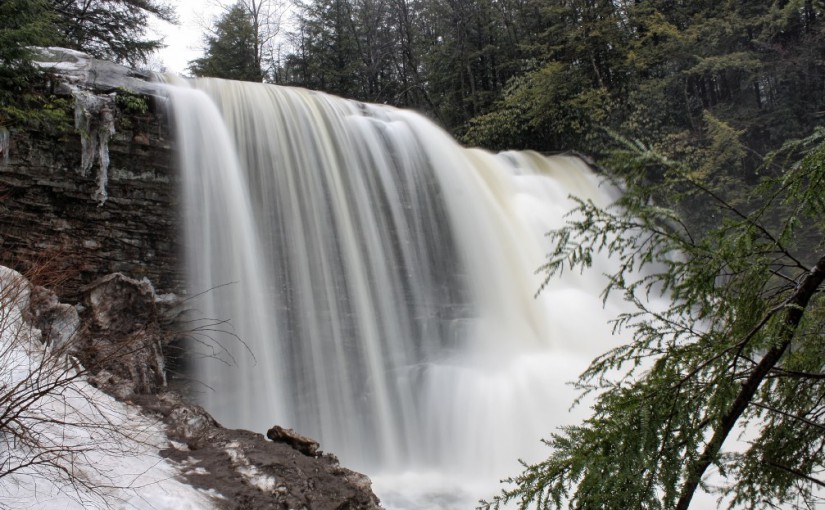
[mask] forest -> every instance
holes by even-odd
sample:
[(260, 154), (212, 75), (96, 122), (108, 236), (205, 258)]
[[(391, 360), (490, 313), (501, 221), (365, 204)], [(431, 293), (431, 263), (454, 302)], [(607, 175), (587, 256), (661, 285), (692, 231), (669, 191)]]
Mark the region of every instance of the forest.
[[(576, 152), (626, 192), (614, 207), (605, 209), (583, 200), (566, 225), (547, 234), (556, 246), (539, 272), (549, 280), (563, 271), (587, 271), (596, 251), (606, 251), (619, 262), (604, 295), (619, 294), (638, 311), (617, 318), (615, 328), (628, 342), (596, 359), (577, 384), (581, 392), (597, 395), (592, 416), (579, 425), (548, 433), (548, 460), (529, 466), (483, 508), (496, 508), (512, 500), (523, 508), (688, 508), (710, 467), (722, 473), (729, 483), (716, 489), (730, 506), (812, 508), (821, 503), (825, 468), (825, 299), (825, 129), (825, 2), (819, 0), (371, 0), (241, 0), (229, 2), (204, 37), (204, 54), (189, 65), (192, 75), (299, 86), (362, 101), (419, 110), (467, 145), (493, 150), (529, 149), (543, 153)], [(58, 116), (33, 60), (31, 46), (60, 45), (140, 68), (163, 42), (146, 38), (149, 17), (175, 21), (174, 11), (160, 0), (0, 0), (0, 133)], [(760, 430), (743, 451), (725, 452), (723, 443), (749, 422)], [(673, 301), (665, 310), (650, 308), (647, 296), (666, 293)], [(651, 266), (655, 270), (640, 280), (633, 275)]]
[[(825, 117), (825, 21), (825, 6), (818, 0), (775, 0), (767, 2), (640, 0), (322, 0), (243, 0), (222, 3), (224, 11), (204, 33), (204, 56), (191, 63), (192, 74), (306, 87), (353, 99), (423, 111), (464, 143), (494, 150), (528, 148), (544, 152), (575, 150), (600, 157), (615, 146), (615, 134), (647, 143), (676, 158), (700, 158), (716, 136), (735, 136), (747, 150), (740, 158), (746, 178), (752, 178), (762, 156), (789, 140), (807, 136)], [(0, 72), (6, 90), (24, 78), (26, 45), (61, 45), (139, 67), (164, 43), (146, 36), (150, 17), (174, 22), (176, 13), (166, 2), (150, 0), (3, 0), (2, 9)], [(6, 75), (14, 67), (16, 79)]]
[[(225, 52), (244, 52), (258, 73), (253, 77), (277, 84), (301, 86), (359, 100), (422, 110), (466, 143), (493, 149), (529, 148), (542, 151), (576, 150), (600, 155), (611, 142), (609, 132), (656, 143), (675, 156), (705, 145), (715, 125), (734, 131), (753, 153), (744, 156), (752, 170), (759, 155), (778, 147), (785, 140), (807, 135), (825, 114), (823, 94), (823, 4), (813, 0), (750, 2), (721, 1), (527, 0), (325, 0), (297, 2), (294, 22), (288, 30), (282, 18), (262, 11), (263, 0), (242, 0), (218, 22), (202, 62), (228, 57)], [(225, 40), (243, 36), (237, 25), (247, 21), (250, 42), (228, 45)], [(207, 71), (195, 65), (196, 75)]]

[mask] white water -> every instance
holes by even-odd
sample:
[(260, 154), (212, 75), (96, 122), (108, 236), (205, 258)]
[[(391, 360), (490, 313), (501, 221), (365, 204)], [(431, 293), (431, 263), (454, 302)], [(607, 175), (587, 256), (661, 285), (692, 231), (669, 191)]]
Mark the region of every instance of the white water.
[(574, 395), (568, 385), (594, 356), (612, 345), (607, 320), (616, 314), (597, 297), (604, 283), (593, 277), (567, 273), (534, 299), (541, 277), (534, 274), (549, 250), (543, 233), (561, 224), (571, 194), (606, 204), (611, 198), (582, 162), (574, 158), (510, 152), (497, 155), (462, 148), (425, 118), (410, 112), (346, 101), (318, 93), (254, 84), (205, 79), (170, 88), (183, 172), (187, 257), (191, 293), (210, 290), (196, 303), (201, 317), (231, 320), (231, 329), (242, 341), (214, 332), (201, 348), (194, 376), (213, 389), (204, 391), (201, 402), (225, 425), (264, 432), (276, 422), (318, 439), (323, 449), (338, 454), (344, 465), (368, 473), (387, 508), (466, 508), (498, 491), (498, 479), (518, 471), (517, 459), (537, 460), (547, 453), (538, 440), (573, 418), (568, 411)]

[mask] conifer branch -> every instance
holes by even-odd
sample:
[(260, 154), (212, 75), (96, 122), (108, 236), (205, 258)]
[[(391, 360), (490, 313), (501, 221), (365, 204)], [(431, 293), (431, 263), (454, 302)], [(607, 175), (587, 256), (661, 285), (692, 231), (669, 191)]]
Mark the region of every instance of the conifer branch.
[(687, 477), (676, 506), (676, 510), (687, 510), (706, 470), (717, 457), (725, 440), (753, 398), (769, 371), (778, 363), (791, 343), (811, 298), (825, 279), (825, 255), (823, 255), (811, 271), (807, 273), (785, 305), (786, 312), (780, 341), (766, 353), (745, 382), (737, 396), (717, 425), (713, 435), (698, 458), (686, 469)]
[(817, 479), (799, 471), (786, 466), (781, 465), (773, 462), (768, 462), (769, 465), (777, 468), (792, 474), (798, 477), (808, 481), (817, 485), (821, 487), (825, 487), (825, 483), (821, 480)]

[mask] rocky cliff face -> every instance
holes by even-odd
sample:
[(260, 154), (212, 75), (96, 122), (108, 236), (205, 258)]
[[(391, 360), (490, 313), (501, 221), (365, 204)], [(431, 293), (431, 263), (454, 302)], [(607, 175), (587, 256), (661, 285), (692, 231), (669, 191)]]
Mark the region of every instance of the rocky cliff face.
[[(62, 297), (76, 298), (79, 287), (106, 273), (121, 272), (137, 278), (148, 277), (160, 292), (180, 292), (184, 289), (178, 262), (179, 247), (176, 220), (178, 215), (172, 145), (169, 138), (168, 123), (160, 101), (139, 91), (127, 93), (113, 81), (95, 79), (89, 84), (71, 83), (89, 80), (88, 76), (78, 78), (66, 77), (70, 83), (56, 86), (55, 92), (75, 105), (78, 86), (97, 95), (114, 93), (110, 114), (114, 129), (108, 140), (108, 163), (105, 202), (100, 196), (101, 151), (97, 148), (91, 161), (83, 161), (84, 138), (96, 135), (70, 125), (50, 130), (18, 130), (10, 133), (4, 156), (0, 161), (0, 263), (25, 272), (33, 265), (49, 261), (67, 277), (60, 291)], [(102, 114), (91, 111), (92, 130)], [(90, 171), (83, 172), (84, 163), (90, 163)], [(76, 112), (68, 111), (69, 119)]]

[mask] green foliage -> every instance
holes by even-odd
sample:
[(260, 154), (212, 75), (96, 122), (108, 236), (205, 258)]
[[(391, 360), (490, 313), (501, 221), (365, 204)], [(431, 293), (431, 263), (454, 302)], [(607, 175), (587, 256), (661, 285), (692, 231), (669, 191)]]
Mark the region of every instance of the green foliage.
[[(746, 157), (743, 177), (752, 179), (761, 155), (776, 149), (787, 139), (803, 136), (819, 123), (825, 103), (821, 91), (825, 83), (825, 70), (820, 56), (825, 49), (825, 6), (819, 1), (784, 2), (606, 2), (552, 0), (523, 4), (544, 26), (525, 39), (530, 49), (527, 72), (516, 77), (487, 111), (469, 121), (464, 137), (467, 142), (500, 149), (502, 144), (544, 150), (579, 150), (598, 155), (609, 153), (610, 139), (593, 135), (593, 129), (606, 128), (653, 144), (669, 137), (684, 139), (699, 137), (710, 127), (705, 112), (739, 132), (754, 154)], [(673, 156), (660, 144), (659, 150)], [(502, 124), (501, 113), (508, 122)]]
[(358, 27), (356, 23), (360, 19), (356, 14), (354, 2), (343, 0), (315, 0), (298, 3), (301, 13), (299, 17), (299, 32), (296, 36), (300, 51), (291, 57), (291, 65), (294, 69), (291, 83), (355, 99), (364, 99), (363, 87), (366, 70), (360, 56)]
[(165, 1), (159, 0), (49, 0), (55, 15), (57, 31), (60, 36), (59, 44), (88, 53), (95, 57), (136, 66), (146, 62), (147, 57), (163, 46), (160, 40), (148, 39), (146, 36), (149, 18), (154, 18), (170, 22), (176, 21), (173, 9)]
[[(22, 127), (40, 129), (51, 132), (62, 132), (70, 128), (71, 118), (68, 101), (51, 95), (47, 77), (33, 65), (32, 47), (60, 44), (90, 53), (94, 56), (132, 64), (139, 63), (160, 46), (160, 42), (144, 39), (149, 15), (173, 21), (171, 8), (153, 0), (0, 0), (0, 126), (13, 129)], [(126, 106), (141, 109), (141, 105), (132, 101)]]
[[(607, 209), (581, 200), (564, 227), (549, 234), (555, 247), (543, 269), (548, 280), (565, 270), (588, 270), (597, 251), (605, 252), (619, 264), (602, 296), (619, 293), (635, 310), (616, 317), (614, 331), (630, 340), (596, 359), (580, 378), (577, 388), (595, 397), (592, 416), (579, 425), (562, 429), (549, 438), (550, 458), (526, 468), (498, 498), (482, 507), (497, 509), (502, 502), (517, 501), (520, 508), (612, 509), (617, 508), (686, 509), (708, 469), (715, 466), (724, 481), (718, 492), (727, 504), (756, 508), (785, 504), (810, 509), (819, 499), (813, 489), (825, 483), (819, 478), (825, 465), (825, 375), (822, 362), (825, 357), (825, 197), (825, 128), (803, 140), (787, 144), (764, 161), (762, 182), (744, 192), (743, 208), (724, 200), (702, 172), (639, 143), (626, 141), (613, 160), (626, 194)], [(690, 207), (699, 198), (704, 200), (703, 214), (713, 217), (713, 224), (699, 229), (687, 225), (673, 208)], [(732, 140), (736, 134), (721, 122), (711, 120), (715, 141)], [(722, 449), (723, 441), (747, 428), (749, 440), (738, 448)], [(670, 197), (672, 209), (656, 205), (663, 196)], [(721, 158), (739, 157), (735, 150), (730, 155), (715, 146)]]
[(471, 120), (461, 138), (462, 143), (500, 150), (512, 148), (557, 147), (576, 147), (576, 140), (585, 140), (599, 135), (599, 127), (605, 124), (613, 112), (615, 105), (608, 91), (603, 88), (590, 88), (585, 85), (587, 78), (566, 67), (563, 63), (554, 61), (524, 76), (513, 80), (507, 90), (507, 94), (497, 109)]
[(214, 34), (206, 37), (206, 49), (204, 57), (191, 61), (188, 69), (196, 76), (204, 76), (239, 80), (260, 82), (263, 78), (256, 51), (256, 41), (258, 36), (254, 28), (251, 17), (241, 4), (237, 3), (228, 10), (217, 22), (214, 29)]
[[(276, 72), (280, 83), (303, 86), (366, 101), (381, 102), (424, 110), (468, 143), (494, 149), (526, 147), (541, 151), (575, 149), (599, 156), (610, 151), (610, 139), (598, 130), (604, 128), (652, 143), (668, 137), (699, 138), (707, 127), (705, 112), (739, 132), (756, 155), (778, 149), (785, 140), (807, 134), (820, 122), (825, 108), (825, 65), (821, 57), (825, 50), (825, 8), (821, 1), (807, 0), (761, 2), (560, 0), (457, 0), (446, 2), (427, 0), (305, 0), (301, 2), (291, 49)], [(745, 172), (750, 179), (760, 160), (757, 156), (747, 156)]]
[(63, 133), (72, 131), (72, 118), (71, 101), (65, 98), (45, 94), (44, 92), (33, 89), (16, 97), (12, 100), (0, 106), (0, 126), (5, 126), (15, 129), (24, 128), (35, 129), (51, 133)]
[(53, 17), (46, 0), (1, 0), (0, 5), (0, 105), (7, 105), (14, 95), (25, 89), (30, 81), (38, 74), (31, 62), (32, 56), (29, 46), (46, 45), (54, 42), (52, 21)]
[(292, 48), (277, 73), (280, 83), (303, 86), (362, 100), (423, 109), (450, 128), (457, 128), (473, 116), (485, 113), (499, 96), (507, 81), (528, 68), (522, 59), (531, 51), (522, 47), (523, 36), (537, 25), (526, 6), (535, 2), (518, 0), (460, 0), (452, 2), (438, 2), (427, 0), (305, 0), (298, 3), (299, 13), (292, 39)]
[(118, 89), (115, 101), (117, 107), (126, 114), (146, 114), (149, 110), (149, 104), (146, 97), (128, 91), (124, 89)]

